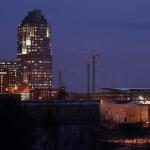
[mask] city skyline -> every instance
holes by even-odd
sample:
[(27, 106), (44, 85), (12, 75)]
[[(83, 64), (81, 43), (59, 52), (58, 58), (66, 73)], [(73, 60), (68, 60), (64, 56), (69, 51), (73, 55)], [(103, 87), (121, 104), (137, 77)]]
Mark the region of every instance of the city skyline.
[[(20, 22), (21, 18), (25, 16), (27, 12), (36, 8), (41, 9), (43, 13), (52, 25), (53, 31), (53, 40), (52, 44), (54, 57), (54, 61), (53, 65), (55, 78), (55, 85), (58, 85), (58, 78), (57, 69), (68, 70), (65, 74), (65, 82), (68, 90), (75, 91), (86, 91), (86, 62), (91, 59), (89, 55), (82, 54), (73, 51), (89, 52), (94, 49), (101, 56), (101, 60), (99, 60), (97, 67), (97, 84), (96, 82), (97, 89), (101, 87), (113, 87), (146, 88), (150, 87), (149, 78), (150, 72), (148, 68), (150, 61), (149, 57), (150, 51), (149, 38), (150, 30), (149, 8), (150, 2), (145, 0), (141, 3), (137, 1), (128, 2), (130, 1), (122, 2), (116, 0), (112, 2), (109, 0), (107, 2), (101, 1), (102, 2), (95, 1), (71, 2), (67, 0), (65, 2), (48, 0), (46, 1), (47, 5), (43, 4), (41, 0), (34, 2), (35, 1), (29, 2), (16, 0), (10, 3), (9, 9), (11, 13), (7, 13), (8, 10), (3, 9), (8, 5), (4, 1), (2, 2), (5, 7), (1, 8), (1, 14), (3, 21), (0, 26), (0, 31), (3, 36), (0, 41), (1, 49), (0, 51), (2, 58), (11, 59), (15, 59), (16, 47), (16, 28)], [(13, 10), (18, 5), (18, 10), (13, 11)]]
[(1, 0), (0, 11), (0, 16), (1, 20), (0, 27), (0, 118), (0, 145), (1, 149), (8, 150), (12, 149), (19, 150), (114, 150), (119, 150), (123, 149), (130, 150), (150, 150), (150, 71), (149, 67), (150, 61), (150, 0), (128, 0), (124, 1), (118, 0), (78, 0), (74, 1), (68, 0), (15, 0), (11, 1), (5, 0)]
[(51, 47), (52, 35), (51, 27), (46, 18), (45, 18), (40, 10), (32, 10), (34, 11), (29, 11), (27, 15), (26, 15), (17, 29), (17, 50), (16, 57), (17, 73), (17, 77), (18, 85), (27, 84), (30, 88), (31, 89), (51, 89), (52, 87), (52, 51)]

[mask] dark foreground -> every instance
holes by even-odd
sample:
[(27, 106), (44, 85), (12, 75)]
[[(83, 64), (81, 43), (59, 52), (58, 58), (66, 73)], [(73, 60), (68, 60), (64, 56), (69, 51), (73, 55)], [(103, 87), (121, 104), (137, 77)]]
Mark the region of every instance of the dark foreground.
[(21, 102), (14, 96), (8, 96), (0, 98), (0, 150), (150, 150), (150, 127), (142, 127), (141, 124), (129, 124), (125, 123), (118, 126), (114, 128), (110, 128), (107, 124), (103, 125), (103, 121), (100, 120), (99, 105), (99, 101), (66, 101), (60, 100), (50, 101), (46, 101), (38, 102), (40, 101), (28, 102)]

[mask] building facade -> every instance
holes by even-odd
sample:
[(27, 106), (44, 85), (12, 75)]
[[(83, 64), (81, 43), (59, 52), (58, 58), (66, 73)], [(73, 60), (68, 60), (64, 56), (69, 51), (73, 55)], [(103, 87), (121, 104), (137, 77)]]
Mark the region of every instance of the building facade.
[(17, 44), (17, 52), (16, 56), (17, 70), (17, 80), (20, 86), (23, 84), (27, 84), (30, 88), (31, 89), (50, 89), (52, 86), (52, 60), (51, 39), (51, 28), (44, 16), (42, 15), (40, 10), (36, 10), (29, 12), (27, 16), (23, 19), (21, 23), (18, 27), (17, 34), (18, 39)]
[(0, 71), (1, 81), (1, 85), (3, 85), (3, 90), (1, 90), (1, 93), (12, 92), (12, 91), (16, 86), (17, 85), (16, 78), (16, 62), (14, 61), (4, 60), (0, 60), (0, 65), (1, 73)]
[(6, 92), (7, 90), (8, 84), (7, 79), (8, 81), (8, 71), (7, 73), (6, 69), (4, 69), (0, 68), (0, 94), (2, 94)]

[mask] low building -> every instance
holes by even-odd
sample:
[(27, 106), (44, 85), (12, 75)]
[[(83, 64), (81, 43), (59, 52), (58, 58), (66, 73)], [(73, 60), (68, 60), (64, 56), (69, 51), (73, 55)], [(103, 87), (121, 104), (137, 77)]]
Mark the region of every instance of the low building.
[(95, 150), (96, 148), (96, 127), (99, 122), (100, 118), (99, 117), (99, 101), (69, 101), (65, 100), (43, 101), (39, 101), (33, 100), (35, 101), (26, 101), (22, 103), (23, 106), (27, 108), (30, 113), (31, 113), (37, 127), (37, 142), (35, 146), (37, 150), (51, 149), (53, 150), (57, 149), (58, 150), (67, 150), (65, 149), (78, 150), (82, 149), (91, 150)]
[(58, 99), (72, 99), (72, 97), (69, 97), (69, 95), (66, 91), (65, 87), (61, 87), (58, 89), (53, 88), (49, 89), (35, 89), (30, 91), (30, 99), (33, 100), (45, 100), (50, 99), (48, 100), (53, 99), (51, 100)]
[(122, 123), (126, 122), (128, 123), (149, 122), (150, 117), (149, 114), (150, 105), (137, 103), (126, 102), (110, 101), (102, 100), (101, 103), (101, 114), (103, 118), (104, 119), (109, 120), (115, 123)]
[(30, 93), (30, 99), (33, 100), (41, 100), (52, 99), (56, 99), (58, 95), (58, 91), (60, 90), (57, 89), (33, 89), (35, 90), (31, 90)]

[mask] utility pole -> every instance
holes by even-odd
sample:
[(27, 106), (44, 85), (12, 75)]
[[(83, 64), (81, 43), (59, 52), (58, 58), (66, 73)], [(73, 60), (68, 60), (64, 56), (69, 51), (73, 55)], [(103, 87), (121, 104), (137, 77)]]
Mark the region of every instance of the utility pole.
[(96, 64), (96, 58), (99, 58), (100, 56), (98, 54), (94, 53), (92, 55), (91, 53), (92, 59), (92, 76), (93, 74), (92, 79), (92, 91), (94, 94), (95, 90), (95, 86), (96, 72), (96, 66), (95, 68)]
[(96, 83), (95, 84), (96, 78), (96, 68), (97, 58), (101, 57), (99, 56), (100, 55), (94, 52), (96, 51), (90, 52), (86, 52), (74, 50), (72, 50), (81, 54), (90, 55), (91, 58), (92, 56), (92, 62), (89, 62), (87, 64), (87, 93), (91, 92), (90, 91), (90, 77), (91, 79), (90, 75), (90, 71), (91, 67), (90, 69), (90, 64), (92, 63), (92, 90), (93, 94), (95, 91), (95, 87)]
[(64, 80), (63, 82), (64, 73), (67, 73), (69, 71), (67, 70), (58, 70), (58, 86), (60, 87), (64, 86)]
[(93, 72), (93, 76), (92, 87), (92, 91), (94, 94), (95, 90), (95, 63), (96, 65), (95, 59), (96, 55), (92, 54), (92, 58)]
[(89, 95), (90, 91), (90, 64), (91, 63), (87, 62), (87, 92)]

